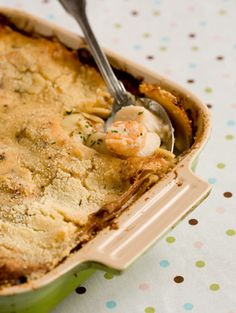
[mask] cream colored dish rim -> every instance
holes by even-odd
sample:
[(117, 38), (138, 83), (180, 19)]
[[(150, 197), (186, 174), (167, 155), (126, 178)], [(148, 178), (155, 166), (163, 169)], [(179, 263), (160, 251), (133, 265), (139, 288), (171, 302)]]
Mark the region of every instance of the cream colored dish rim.
[[(62, 275), (74, 269), (81, 264), (101, 264), (107, 268), (111, 268), (119, 272), (124, 270), (139, 256), (171, 227), (194, 207), (205, 198), (210, 191), (210, 186), (193, 174), (190, 168), (191, 164), (206, 142), (209, 136), (211, 127), (209, 111), (205, 105), (194, 95), (177, 84), (145, 68), (110, 51), (105, 50), (112, 63), (136, 77), (143, 77), (145, 82), (156, 83), (170, 91), (175, 91), (191, 102), (191, 106), (195, 108), (199, 113), (197, 122), (198, 130), (196, 136), (195, 143), (178, 164), (174, 171), (170, 173), (161, 181), (154, 186), (148, 191), (125, 212), (117, 220), (119, 227), (117, 230), (104, 229), (92, 240), (79, 250), (71, 255), (62, 263), (41, 278), (19, 286), (8, 287), (0, 290), (0, 296), (26, 292), (40, 288), (52, 282)], [(70, 48), (77, 49), (85, 46), (84, 40), (80, 37), (70, 32), (60, 28), (46, 21), (21, 11), (5, 8), (0, 8), (0, 14), (4, 15), (10, 19), (19, 29), (49, 37), (56, 37), (63, 43)]]

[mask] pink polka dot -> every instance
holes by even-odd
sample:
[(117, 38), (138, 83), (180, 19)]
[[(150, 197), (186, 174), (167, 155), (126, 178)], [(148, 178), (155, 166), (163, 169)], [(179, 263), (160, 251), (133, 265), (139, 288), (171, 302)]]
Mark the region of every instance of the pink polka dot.
[(225, 209), (221, 207), (217, 207), (219, 208), (216, 208), (216, 212), (220, 214), (223, 214), (225, 211)]
[(195, 241), (193, 245), (194, 247), (199, 249), (203, 247), (204, 243), (203, 245), (203, 242), (197, 241), (196, 242)]
[(232, 104), (232, 107), (235, 108), (236, 108), (236, 103)]
[(149, 289), (149, 285), (146, 283), (141, 283), (139, 286), (139, 288), (140, 290), (145, 291)]
[(116, 44), (119, 43), (120, 39), (119, 41), (119, 38), (112, 38), (112, 43)]
[(222, 76), (222, 78), (229, 78), (231, 76), (227, 73), (223, 73)]
[(188, 6), (187, 9), (189, 12), (194, 12), (195, 11), (195, 7), (193, 6)]
[(215, 35), (211, 38), (215, 41), (217, 41), (221, 39), (221, 36), (217, 34)]
[(172, 71), (168, 69), (167, 68), (164, 72), (165, 75), (170, 76), (171, 76), (172, 72)]
[(171, 24), (170, 22), (170, 27), (176, 27), (177, 25), (177, 23), (176, 22), (172, 22)]

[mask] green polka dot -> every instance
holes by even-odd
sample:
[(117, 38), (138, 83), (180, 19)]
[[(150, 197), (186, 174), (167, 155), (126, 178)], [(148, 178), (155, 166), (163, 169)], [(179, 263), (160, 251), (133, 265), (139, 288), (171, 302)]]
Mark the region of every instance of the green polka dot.
[(162, 46), (158, 49), (160, 49), (160, 51), (166, 51), (167, 49), (167, 47), (166, 46)]
[(150, 33), (147, 32), (143, 34), (144, 39), (145, 38), (149, 38), (151, 36)]
[(230, 134), (229, 134), (225, 136), (225, 139), (228, 140), (233, 140), (234, 138), (234, 136)]
[(223, 163), (218, 163), (217, 166), (217, 168), (221, 169), (225, 168), (225, 164)]
[(211, 284), (209, 288), (210, 288), (210, 290), (214, 291), (218, 291), (220, 288), (219, 284), (215, 283)]
[(153, 307), (146, 307), (144, 311), (146, 312), (144, 313), (155, 313), (155, 308)]
[(159, 16), (160, 15), (160, 11), (156, 10), (154, 11), (153, 12), (154, 17), (155, 16)]
[(191, 47), (192, 51), (198, 51), (199, 49), (199, 47), (197, 46), (193, 46)]
[(115, 23), (114, 26), (116, 29), (119, 29), (123, 26), (119, 23)]
[(104, 278), (108, 280), (112, 279), (114, 276), (113, 274), (107, 272), (107, 273), (104, 274)]
[(207, 87), (203, 90), (207, 93), (212, 93), (213, 91), (214, 90), (210, 87)]
[(223, 9), (221, 9), (220, 11), (219, 9), (219, 14), (222, 15), (226, 15), (227, 13), (227, 11)]
[(166, 238), (166, 242), (169, 243), (174, 243), (176, 239), (174, 238), (176, 237), (170, 236)]
[(201, 260), (199, 260), (195, 262), (195, 266), (199, 268), (201, 268), (205, 266), (205, 262)]
[(236, 233), (236, 231), (233, 229), (228, 229), (226, 232), (227, 235), (230, 236), (234, 236)]

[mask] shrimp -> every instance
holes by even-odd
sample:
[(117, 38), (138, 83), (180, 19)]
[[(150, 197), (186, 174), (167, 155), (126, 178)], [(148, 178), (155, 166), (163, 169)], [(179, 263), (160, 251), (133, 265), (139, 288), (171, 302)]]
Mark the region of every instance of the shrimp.
[(140, 123), (136, 121), (127, 120), (125, 121), (119, 121), (113, 122), (107, 131), (105, 141), (107, 148), (112, 152), (118, 155), (126, 157), (136, 156), (139, 152), (145, 145), (145, 140), (147, 135), (147, 131), (145, 127)]
[(162, 122), (159, 117), (156, 116), (143, 107), (131, 105), (131, 106), (124, 107), (116, 113), (113, 123), (107, 133), (106, 139), (106, 143), (108, 150), (121, 156), (125, 157), (138, 156), (142, 157), (149, 156), (155, 153), (161, 144), (161, 139), (163, 131)]
[(122, 107), (116, 114), (114, 120), (115, 121), (133, 120), (138, 122), (145, 126), (148, 132), (153, 132), (157, 133), (160, 137), (163, 131), (163, 121), (157, 116), (145, 108), (141, 106), (129, 105), (131, 106)]

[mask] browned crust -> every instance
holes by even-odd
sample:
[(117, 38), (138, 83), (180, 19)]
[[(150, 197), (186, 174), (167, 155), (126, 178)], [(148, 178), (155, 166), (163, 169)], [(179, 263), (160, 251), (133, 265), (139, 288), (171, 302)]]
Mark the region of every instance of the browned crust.
[(22, 260), (16, 259), (18, 260), (12, 259), (13, 260), (7, 259), (0, 259), (0, 288), (4, 286), (11, 285), (15, 285), (25, 283), (27, 282), (27, 277), (31, 275), (36, 272), (39, 273), (41, 272), (42, 274), (47, 272), (49, 268), (48, 268), (46, 264), (27, 264)]
[[(128, 159), (125, 169), (121, 174), (124, 180), (132, 180), (132, 185), (118, 200), (107, 204), (97, 212), (90, 215), (89, 220), (78, 235), (77, 246), (79, 248), (93, 238), (103, 229), (108, 226), (112, 227), (116, 227), (115, 219), (145, 192), (165, 175), (169, 171), (175, 166), (175, 160), (173, 155), (165, 150), (159, 149), (155, 155), (147, 158), (136, 157)], [(52, 266), (45, 264), (29, 264), (21, 260), (0, 259), (0, 285), (4, 286), (9, 285), (21, 284), (26, 282), (28, 277), (32, 277), (32, 273), (40, 273), (44, 274), (50, 270)]]
[(114, 226), (114, 219), (120, 216), (122, 212), (142, 195), (146, 191), (158, 181), (165, 176), (165, 174), (173, 168), (175, 164), (174, 154), (160, 148), (155, 155), (146, 158), (138, 157), (134, 157), (127, 160), (127, 164), (123, 173), (122, 173), (124, 181), (127, 180), (132, 180), (133, 182), (130, 188), (117, 200), (106, 205), (97, 212), (90, 215), (89, 220), (85, 228), (85, 236), (82, 240), (82, 244), (86, 242), (96, 235), (101, 230), (110, 225)]
[(193, 138), (193, 132), (191, 122), (188, 116), (177, 97), (174, 96), (174, 95), (158, 86), (144, 83), (140, 84), (140, 91), (150, 98), (158, 102), (165, 108), (169, 115), (173, 124), (175, 131), (175, 145), (177, 149), (181, 152), (185, 151), (191, 146)]

